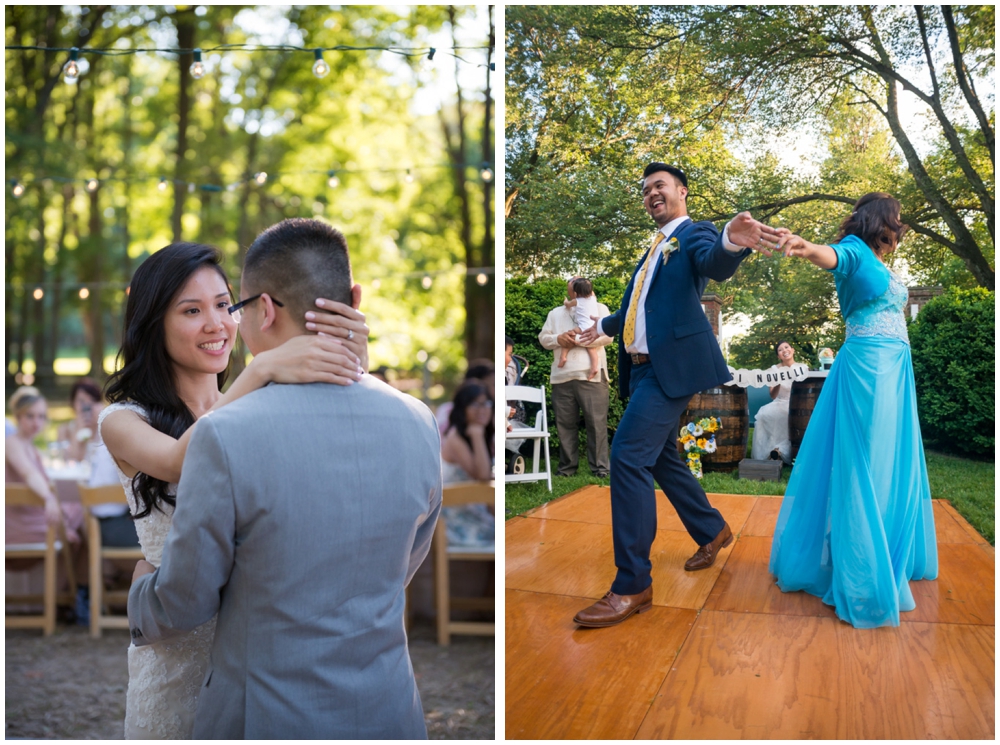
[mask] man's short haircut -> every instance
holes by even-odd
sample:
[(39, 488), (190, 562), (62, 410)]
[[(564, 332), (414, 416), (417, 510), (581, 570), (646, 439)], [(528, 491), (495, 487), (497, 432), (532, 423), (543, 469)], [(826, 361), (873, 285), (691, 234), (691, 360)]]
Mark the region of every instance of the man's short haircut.
[(676, 177), (684, 187), (688, 187), (687, 177), (681, 169), (661, 162), (653, 162), (647, 165), (643, 173), (642, 181), (644, 182), (646, 178), (655, 173), (665, 171)]
[(347, 244), (343, 234), (326, 223), (313, 219), (294, 218), (284, 220), (261, 233), (247, 251), (244, 263), (243, 278), (247, 293), (266, 292), (279, 300), (297, 323), (304, 327), (306, 310), (317, 310), (315, 299), (325, 298), (350, 305), (353, 281)]
[(577, 296), (587, 298), (593, 293), (593, 287), (590, 280), (583, 278), (578, 278), (573, 280), (573, 291)]
[(506, 335), (505, 336), (505, 347), (509, 347), (513, 349), (514, 343), (510, 336)]

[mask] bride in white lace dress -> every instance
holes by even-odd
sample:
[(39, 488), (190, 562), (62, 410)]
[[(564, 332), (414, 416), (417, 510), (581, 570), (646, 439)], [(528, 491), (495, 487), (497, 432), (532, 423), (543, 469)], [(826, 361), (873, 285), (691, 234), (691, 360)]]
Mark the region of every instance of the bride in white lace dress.
[[(791, 382), (786, 382), (770, 388), (772, 402), (763, 406), (759, 409), (755, 418), (751, 458), (755, 460), (779, 459), (791, 464), (791, 447), (788, 422)], [(770, 369), (777, 371), (783, 366), (795, 365), (794, 350), (788, 342), (780, 341), (775, 348), (780, 363)]]
[[(325, 312), (309, 313), (307, 319), (282, 318), (281, 322), (296, 323), (318, 332), (318, 336), (299, 336), (278, 349), (258, 355), (223, 395), (220, 389), (225, 380), (239, 320), (217, 249), (199, 244), (178, 243), (157, 251), (137, 269), (130, 285), (118, 371), (108, 381), (107, 396), (113, 403), (103, 410), (97, 427), (117, 464), (146, 561), (158, 567), (170, 527), (181, 468), (194, 423), (204, 415), (270, 382), (330, 382), (349, 385), (367, 368), (367, 329), (363, 315), (346, 305), (320, 299), (317, 303)], [(129, 678), (124, 729), (126, 739), (190, 739), (198, 696), (207, 668), (216, 623), (214, 619), (200, 627), (159, 644), (128, 649)]]

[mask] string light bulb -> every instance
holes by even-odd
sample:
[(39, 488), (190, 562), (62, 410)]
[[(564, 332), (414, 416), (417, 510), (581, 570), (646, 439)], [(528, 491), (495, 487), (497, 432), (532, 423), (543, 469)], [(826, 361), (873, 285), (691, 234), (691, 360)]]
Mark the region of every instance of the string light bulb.
[(33, 290), (33, 298), (37, 301), (43, 299), (44, 295), (44, 290), (40, 287)]
[(92, 178), (87, 181), (86, 186), (86, 191), (93, 193), (98, 189), (99, 185), (99, 181), (95, 178)]
[(485, 183), (489, 183), (493, 181), (493, 177), (494, 175), (493, 170), (489, 167), (488, 163), (483, 163), (480, 171), (480, 175), (482, 179)]
[(160, 192), (166, 192), (168, 185), (167, 178), (161, 178), (157, 187)]
[(25, 190), (25, 186), (14, 179), (12, 187), (12, 193), (15, 198), (19, 198), (23, 195)]
[(340, 185), (340, 181), (336, 174), (336, 170), (329, 170), (328, 173), (328, 178), (327, 183), (329, 188), (336, 188)]
[(317, 47), (314, 51), (315, 62), (312, 67), (313, 74), (318, 78), (322, 79), (329, 73), (330, 68), (323, 58), (323, 50)]
[(262, 185), (266, 183), (267, 179), (267, 173), (262, 171), (254, 174), (254, 180), (258, 185)]
[(419, 59), (416, 66), (418, 70), (425, 71), (431, 71), (434, 67), (434, 62), (433, 62), (437, 49), (431, 46), (428, 51), (427, 55), (421, 59)]
[(73, 46), (70, 51), (70, 59), (63, 67), (64, 82), (68, 84), (76, 84), (79, 78), (80, 72), (78, 61), (79, 57), (79, 49)]
[(409, 184), (409, 183), (413, 183), (415, 179), (410, 169), (407, 169), (404, 177), (404, 181)]
[(202, 49), (193, 49), (193, 61), (189, 69), (191, 76), (195, 79), (201, 79), (205, 74), (205, 68), (202, 59)]
[(430, 289), (433, 283), (432, 276), (426, 275), (422, 278), (421, 283), (422, 287), (426, 290)]
[(87, 299), (90, 293), (88, 288), (85, 287), (80, 289), (78, 294), (80, 299)]
[(193, 194), (195, 191), (196, 185), (193, 183), (189, 183), (188, 186), (187, 190), (189, 194)]
[(488, 277), (486, 273), (480, 272), (476, 278), (477, 284), (481, 286), (485, 286), (488, 281)]

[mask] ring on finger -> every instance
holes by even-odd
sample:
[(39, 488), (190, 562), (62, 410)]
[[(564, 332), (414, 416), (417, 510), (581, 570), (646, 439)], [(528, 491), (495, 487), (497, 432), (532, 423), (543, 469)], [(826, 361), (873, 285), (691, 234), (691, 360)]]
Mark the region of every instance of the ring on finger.
[(347, 338), (348, 340), (352, 340), (354, 335), (352, 330), (349, 329), (348, 331)]

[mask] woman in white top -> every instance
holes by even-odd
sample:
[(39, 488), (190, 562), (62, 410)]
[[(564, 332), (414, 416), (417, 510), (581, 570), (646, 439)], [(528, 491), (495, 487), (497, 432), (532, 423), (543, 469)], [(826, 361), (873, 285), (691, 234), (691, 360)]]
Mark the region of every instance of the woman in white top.
[[(751, 458), (757, 460), (775, 459), (791, 464), (791, 447), (788, 426), (789, 401), (792, 383), (788, 381), (770, 388), (772, 402), (761, 407), (757, 413), (755, 420)], [(780, 363), (772, 368), (772, 370), (795, 365), (794, 350), (788, 342), (780, 341), (775, 348)]]

